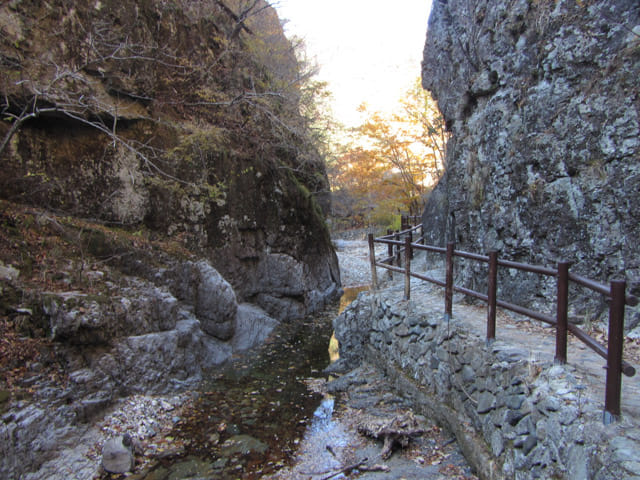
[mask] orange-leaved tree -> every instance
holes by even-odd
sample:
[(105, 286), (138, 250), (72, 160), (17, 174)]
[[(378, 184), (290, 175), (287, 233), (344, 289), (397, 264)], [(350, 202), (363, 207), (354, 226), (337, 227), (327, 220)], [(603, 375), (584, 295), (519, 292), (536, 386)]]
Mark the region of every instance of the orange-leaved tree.
[(366, 120), (358, 127), (353, 130), (355, 147), (347, 147), (345, 152), (337, 156), (330, 171), (333, 192), (334, 216), (349, 217), (354, 224), (373, 223), (383, 225), (391, 223), (389, 219), (392, 215), (401, 213), (420, 214), (423, 207), (426, 194), (443, 174), (445, 167), (445, 146), (447, 138), (444, 121), (429, 93), (424, 91), (418, 80), (401, 100), (399, 112), (389, 115), (369, 111), (364, 104), (360, 109), (366, 116)]
[(429, 171), (434, 183), (444, 174), (446, 166), (445, 159), (445, 149), (449, 135), (446, 130), (445, 122), (436, 102), (428, 91), (423, 88), (419, 77), (401, 101), (403, 112), (401, 116), (395, 116), (402, 122), (407, 123), (413, 127), (406, 130), (406, 134), (414, 141), (422, 145), (421, 153), (423, 162)]
[(361, 226), (372, 222), (372, 216), (375, 216), (379, 205), (384, 203), (390, 198), (394, 198), (393, 186), (385, 180), (386, 166), (367, 150), (360, 147), (351, 147), (336, 155), (329, 165), (329, 174), (332, 186), (332, 196), (333, 216), (344, 220), (345, 226), (354, 227)]

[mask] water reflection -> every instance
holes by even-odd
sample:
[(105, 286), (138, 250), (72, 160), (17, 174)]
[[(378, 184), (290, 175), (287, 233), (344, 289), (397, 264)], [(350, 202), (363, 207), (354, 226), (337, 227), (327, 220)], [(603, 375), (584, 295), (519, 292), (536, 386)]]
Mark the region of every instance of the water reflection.
[(335, 401), (334, 397), (327, 395), (322, 401), (319, 407), (315, 410), (313, 419), (311, 427), (311, 430), (325, 430), (329, 425), (331, 421), (333, 413)]
[[(348, 287), (344, 288), (344, 292), (340, 300), (339, 309), (339, 313), (342, 313), (346, 307), (356, 299), (359, 293), (370, 290), (370, 286), (364, 285), (365, 286)], [(339, 343), (334, 333), (333, 333), (329, 342), (329, 352), (330, 362), (333, 363), (339, 359)]]
[(339, 343), (336, 337), (335, 338), (335, 333), (333, 333), (330, 339), (329, 343), (329, 347), (328, 349), (329, 353), (330, 363), (333, 363), (338, 360), (340, 356), (339, 353)]
[(361, 286), (349, 287), (344, 288), (344, 292), (340, 300), (339, 313), (340, 313), (352, 302), (357, 298), (358, 294), (364, 291), (368, 291), (371, 287), (368, 285)]
[[(316, 472), (330, 472), (341, 469), (341, 457), (336, 453), (345, 449), (349, 445), (350, 437), (342, 422), (333, 418), (335, 403), (334, 396), (326, 395), (319, 406), (315, 411), (311, 424), (305, 434), (296, 458), (296, 467), (291, 475), (284, 478), (310, 478), (301, 473)], [(345, 478), (343, 474), (330, 478)]]

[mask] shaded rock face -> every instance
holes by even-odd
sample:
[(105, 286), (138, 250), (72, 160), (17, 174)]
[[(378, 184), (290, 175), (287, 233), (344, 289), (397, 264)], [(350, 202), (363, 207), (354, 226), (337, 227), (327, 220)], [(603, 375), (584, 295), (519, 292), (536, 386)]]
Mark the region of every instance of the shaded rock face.
[[(186, 248), (207, 260), (229, 281), (242, 300), (258, 301), (273, 315), (282, 319), (315, 310), (339, 290), (339, 270), (324, 221), (328, 184), (323, 161), (311, 139), (307, 121), (300, 115), (298, 82), (298, 64), (273, 9), (259, 2), (242, 23), (238, 17), (250, 2), (185, 1), (101, 2), (59, 0), (45, 5), (20, 0), (0, 5), (0, 25), (5, 33), (0, 40), (0, 53), (6, 80), (0, 87), (4, 100), (0, 136), (9, 141), (1, 154), (0, 198), (149, 232), (156, 237), (180, 238)], [(265, 265), (300, 270), (295, 292), (273, 285), (273, 278), (285, 276), (285, 269), (261, 284), (259, 276)], [(269, 254), (291, 256), (288, 262), (272, 261)]]
[[(64, 381), (41, 374), (42, 365), (33, 369), (36, 394), (29, 402), (7, 402), (0, 425), (0, 477), (17, 478), (32, 471), (30, 478), (44, 478), (38, 470), (46, 461), (52, 461), (66, 448), (72, 448), (84, 431), (120, 397), (135, 393), (164, 394), (197, 387), (208, 369), (215, 368), (235, 354), (248, 350), (264, 341), (279, 322), (263, 310), (252, 304), (238, 304), (233, 289), (210, 264), (200, 261), (178, 263), (153, 275), (154, 283), (139, 277), (119, 277), (119, 287), (109, 281), (110, 288), (101, 294), (87, 295), (76, 291), (44, 294), (40, 296), (44, 318), (49, 322), (48, 330), (67, 373)], [(131, 468), (131, 451), (117, 438), (105, 445), (102, 464), (108, 472), (125, 472)], [(111, 272), (107, 269), (102, 275), (111, 278)]]
[(195, 314), (199, 318), (203, 331), (212, 336), (224, 340), (230, 340), (235, 332), (235, 319), (238, 308), (235, 293), (230, 285), (215, 269), (205, 262), (194, 264), (187, 262), (178, 268), (178, 274), (170, 281), (179, 293), (179, 298), (190, 301), (195, 307)]
[(256, 345), (260, 344), (264, 341), (277, 325), (277, 321), (267, 315), (262, 309), (250, 304), (242, 304), (238, 306), (237, 325), (238, 334), (233, 339), (232, 345), (234, 350), (240, 352), (247, 350)]
[[(635, 294), (640, 290), (640, 260), (636, 244), (640, 234), (640, 192), (640, 138), (638, 77), (640, 73), (640, 4), (632, 0), (532, 2), (525, 0), (490, 2), (483, 0), (434, 1), (424, 53), (423, 85), (433, 93), (453, 135), (447, 149), (447, 172), (427, 204), (424, 219), (432, 243), (455, 242), (460, 248), (483, 253), (496, 248), (504, 258), (551, 266), (562, 258), (573, 262), (572, 271), (605, 282), (614, 277), (627, 277)], [(543, 296), (553, 297), (554, 287), (514, 273), (501, 286), (503, 298), (522, 301), (524, 291), (540, 290)], [(459, 268), (465, 284), (484, 289), (484, 272), (464, 264)], [(602, 302), (589, 307), (596, 315), (606, 307)]]
[[(0, 206), (0, 320), (25, 324), (23, 329), (46, 345), (46, 355), (26, 366), (25, 380), (37, 392), (31, 400), (3, 402), (3, 420), (0, 424), (0, 478), (41, 477), (37, 469), (77, 441), (82, 431), (119, 397), (138, 392), (167, 393), (195, 387), (205, 371), (264, 340), (279, 321), (294, 320), (318, 308), (338, 294), (340, 282), (337, 260), (324, 221), (328, 188), (324, 164), (312, 137), (309, 121), (301, 115), (298, 62), (273, 9), (264, 2), (237, 0), (141, 0), (54, 0), (48, 3), (17, 0), (0, 4)], [(61, 378), (48, 377), (48, 370), (59, 371)]]

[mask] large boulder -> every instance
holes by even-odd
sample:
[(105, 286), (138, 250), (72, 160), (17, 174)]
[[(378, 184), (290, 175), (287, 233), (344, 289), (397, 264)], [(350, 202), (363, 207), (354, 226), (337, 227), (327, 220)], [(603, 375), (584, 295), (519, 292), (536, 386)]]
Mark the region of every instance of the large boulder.
[(193, 307), (195, 314), (200, 321), (202, 330), (208, 334), (221, 340), (228, 340), (233, 337), (235, 330), (236, 315), (238, 306), (236, 295), (231, 285), (223, 278), (221, 274), (206, 261), (193, 262), (187, 261), (178, 264), (172, 268), (163, 272), (162, 278), (170, 290), (176, 295), (177, 299)]
[(255, 305), (247, 304), (240, 304), (237, 313), (237, 325), (236, 334), (232, 341), (234, 351), (238, 352), (245, 351), (264, 342), (278, 324), (279, 322), (271, 317), (263, 310)]
[(234, 336), (236, 325), (236, 315), (238, 306), (233, 288), (215, 269), (204, 262), (199, 262), (197, 266), (199, 274), (195, 312), (201, 323), (201, 327), (206, 333), (222, 340), (227, 340)]

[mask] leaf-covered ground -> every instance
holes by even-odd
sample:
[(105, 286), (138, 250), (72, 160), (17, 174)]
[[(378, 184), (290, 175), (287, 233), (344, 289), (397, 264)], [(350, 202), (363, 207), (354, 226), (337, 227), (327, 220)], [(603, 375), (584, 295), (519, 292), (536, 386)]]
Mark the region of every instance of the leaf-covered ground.
[(158, 265), (166, 258), (188, 258), (189, 254), (178, 239), (152, 239), (148, 232), (127, 230), (0, 200), (0, 408), (11, 398), (19, 399), (33, 394), (35, 379), (49, 378), (58, 381), (64, 377), (64, 368), (56, 352), (57, 345), (49, 339), (49, 323), (44, 307), (48, 295), (72, 292), (77, 295), (99, 295), (106, 291), (107, 282), (117, 285), (124, 265), (135, 259)]

